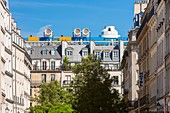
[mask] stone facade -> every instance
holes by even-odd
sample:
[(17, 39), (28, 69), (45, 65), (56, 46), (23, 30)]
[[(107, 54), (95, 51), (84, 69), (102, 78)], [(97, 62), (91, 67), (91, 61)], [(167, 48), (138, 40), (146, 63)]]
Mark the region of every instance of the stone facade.
[(0, 24), (0, 59), (1, 57), (0, 64), (0, 84), (0, 112), (3, 113), (16, 113), (21, 112), (19, 113), (24, 113), (28, 112), (28, 109), (30, 105), (30, 100), (29, 102), (30, 96), (30, 85), (31, 81), (30, 76), (31, 64), (31, 60), (29, 56), (24, 48), (24, 40), (20, 35), (20, 31), (17, 27), (16, 23), (12, 17), (8, 7), (8, 1), (6, 0), (1, 0), (0, 3), (0, 15), (1, 13), (0, 19), (1, 23)]

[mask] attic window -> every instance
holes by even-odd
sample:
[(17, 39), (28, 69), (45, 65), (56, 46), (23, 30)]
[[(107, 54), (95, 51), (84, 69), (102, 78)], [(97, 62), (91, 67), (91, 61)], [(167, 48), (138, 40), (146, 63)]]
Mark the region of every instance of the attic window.
[(67, 48), (66, 49), (66, 56), (72, 56), (73, 54), (73, 48), (69, 47)]
[(108, 28), (108, 31), (111, 31), (111, 28)]
[(72, 56), (72, 50), (67, 50), (67, 56)]
[(53, 48), (51, 51), (51, 55), (55, 55), (56, 54), (56, 50)]
[(82, 52), (82, 54), (84, 57), (88, 56), (88, 51), (83, 50), (85, 51)]
[(30, 55), (33, 53), (33, 49), (31, 49), (28, 51)]
[(43, 55), (47, 55), (47, 51), (48, 51), (45, 47), (42, 51), (42, 52)]

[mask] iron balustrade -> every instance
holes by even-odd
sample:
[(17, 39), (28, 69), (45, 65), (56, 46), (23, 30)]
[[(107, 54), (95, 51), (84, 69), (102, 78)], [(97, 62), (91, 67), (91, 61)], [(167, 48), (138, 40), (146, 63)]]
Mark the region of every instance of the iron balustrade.
[(54, 66), (33, 66), (33, 71), (60, 71), (60, 67)]
[(32, 86), (38, 86), (42, 84), (43, 82), (46, 83), (50, 83), (52, 81), (50, 80), (32, 80), (31, 85)]
[(63, 83), (63, 85), (66, 85), (73, 84), (73, 81), (71, 80), (64, 80)]
[(139, 100), (140, 102), (140, 106), (142, 106), (149, 103), (149, 102), (148, 98), (149, 100), (148, 95), (146, 95)]
[(156, 104), (156, 96), (154, 96), (150, 98), (150, 105), (155, 104)]

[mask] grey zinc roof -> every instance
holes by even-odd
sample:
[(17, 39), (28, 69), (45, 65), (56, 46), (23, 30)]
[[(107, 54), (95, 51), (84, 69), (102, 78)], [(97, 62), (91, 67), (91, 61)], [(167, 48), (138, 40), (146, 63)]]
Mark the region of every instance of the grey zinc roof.
[(88, 49), (88, 47), (85, 47), (88, 45), (67, 45), (69, 46), (65, 49), (69, 48), (73, 48), (73, 56), (71, 57), (69, 57), (70, 62), (81, 62), (82, 54), (82, 50), (86, 48)]
[[(30, 54), (31, 58), (34, 59), (43, 59), (41, 58), (48, 59), (61, 59), (61, 46), (60, 45), (58, 46), (54, 46), (50, 45), (48, 46), (41, 46), (43, 47), (39, 46), (35, 46), (31, 49), (33, 50), (32, 54)], [(56, 50), (56, 54), (55, 55), (51, 55), (51, 50), (54, 48)], [(42, 52), (43, 49), (47, 49), (48, 51), (47, 50), (47, 55), (43, 55)]]
[(112, 50), (110, 51), (114, 50), (115, 46), (96, 46), (95, 45), (94, 50), (98, 49), (97, 50), (99, 49), (100, 50)]

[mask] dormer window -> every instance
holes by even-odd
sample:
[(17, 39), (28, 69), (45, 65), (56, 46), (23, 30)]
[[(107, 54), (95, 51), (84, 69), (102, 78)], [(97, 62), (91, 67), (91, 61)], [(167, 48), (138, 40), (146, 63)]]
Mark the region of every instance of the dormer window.
[(33, 52), (33, 49), (31, 49), (28, 51), (28, 52), (30, 56)]
[(43, 55), (47, 55), (47, 51), (48, 51), (45, 47), (42, 51), (42, 52)]
[(104, 56), (105, 58), (109, 58), (110, 57), (109, 52), (104, 52)]
[(83, 56), (88, 56), (88, 51), (83, 51)]
[(88, 55), (88, 48), (83, 48), (82, 51), (82, 55), (83, 57), (87, 57)]
[(51, 51), (51, 55), (55, 55), (56, 54), (56, 50), (53, 48)]
[(72, 50), (68, 50), (67, 52), (67, 56), (72, 56)]
[(67, 48), (66, 49), (66, 56), (69, 57), (73, 55), (73, 48), (69, 47)]
[(98, 60), (99, 57), (100, 58), (101, 58), (101, 54), (100, 50), (95, 50), (95, 52), (94, 53)]
[(112, 60), (115, 61), (119, 61), (119, 51), (117, 50), (113, 50), (112, 53)]
[(113, 53), (113, 57), (118, 57), (118, 51), (114, 51)]

